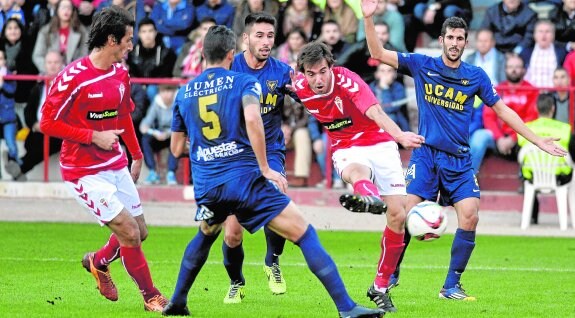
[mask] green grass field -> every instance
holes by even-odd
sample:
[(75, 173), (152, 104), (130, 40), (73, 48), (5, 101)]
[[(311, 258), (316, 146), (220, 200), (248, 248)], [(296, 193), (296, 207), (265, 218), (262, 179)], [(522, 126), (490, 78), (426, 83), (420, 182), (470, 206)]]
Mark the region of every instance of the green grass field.
[[(478, 298), (477, 302), (459, 302), (439, 300), (437, 296), (445, 277), (452, 236), (447, 236), (430, 243), (412, 242), (405, 259), (400, 284), (392, 293), (398, 312), (387, 316), (398, 317), (575, 317), (575, 240), (567, 238), (502, 237), (479, 236), (474, 253), (463, 279), (464, 286), (470, 294)], [(119, 291), (119, 301), (111, 303), (98, 294), (93, 277), (81, 267), (80, 260), (85, 252), (97, 249), (109, 235), (108, 230), (91, 224), (17, 223), (0, 223), (2, 246), (0, 260), (0, 317), (152, 317), (160, 314), (144, 312), (141, 296), (119, 262), (112, 264), (111, 271)], [(265, 245), (263, 232), (246, 236), (244, 243), (246, 254), (244, 273), (247, 282), (246, 297), (241, 305), (224, 305), (222, 301), (229, 283), (222, 261), (221, 238), (215, 245), (208, 261), (193, 287), (189, 299), (189, 307), (193, 317), (337, 317), (336, 309), (320, 283), (307, 268), (299, 249), (292, 244), (287, 244), (281, 262), (288, 286), (287, 294), (279, 296), (270, 295), (262, 268)], [(380, 233), (320, 231), (319, 235), (324, 245), (336, 262), (351, 296), (359, 303), (372, 306), (365, 296), (365, 291), (373, 279), (379, 255)], [(157, 287), (169, 297), (173, 291), (183, 250), (189, 240), (196, 232), (197, 228), (150, 227), (150, 236), (143, 246)]]

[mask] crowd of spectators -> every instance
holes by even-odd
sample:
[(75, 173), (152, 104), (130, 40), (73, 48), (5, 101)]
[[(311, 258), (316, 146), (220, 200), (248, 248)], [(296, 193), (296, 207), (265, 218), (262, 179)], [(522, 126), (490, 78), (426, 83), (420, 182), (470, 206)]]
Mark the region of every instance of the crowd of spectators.
[[(131, 77), (189, 79), (198, 75), (203, 68), (202, 42), (208, 28), (216, 24), (223, 24), (233, 29), (238, 37), (238, 51), (243, 50), (243, 20), (249, 13), (264, 11), (276, 16), (278, 23), (274, 53), (277, 58), (294, 67), (300, 48), (309, 41), (321, 40), (332, 49), (338, 65), (342, 65), (359, 74), (372, 88), (385, 111), (404, 129), (416, 129), (409, 125), (407, 105), (409, 98), (403, 78), (371, 58), (367, 46), (358, 0), (126, 0), (3, 0), (0, 9), (0, 50), (6, 58), (6, 72), (14, 74), (48, 74), (46, 58), (59, 52), (64, 65), (87, 54), (86, 38), (93, 14), (102, 8), (113, 4), (123, 6), (132, 11), (136, 17), (134, 48), (126, 59)], [(568, 123), (571, 108), (568, 87), (575, 79), (575, 0), (545, 0), (545, 11), (540, 10), (541, 1), (527, 0), (486, 1), (491, 5), (476, 12), (477, 1), (435, 0), (380, 0), (374, 20), (378, 38), (386, 48), (402, 52), (413, 52), (421, 42), (422, 32), (433, 38), (439, 37), (443, 20), (451, 16), (460, 16), (469, 23), (474, 19), (478, 27), (473, 36), (466, 61), (483, 68), (508, 104), (512, 105), (519, 91), (512, 88), (518, 84), (550, 91), (556, 100), (555, 118)], [(298, 178), (307, 179), (312, 154), (321, 159), (326, 147), (321, 127), (297, 111), (291, 104), (285, 116), (286, 138), (298, 152), (298, 171)], [(502, 131), (493, 130), (498, 124), (489, 122), (490, 109), (476, 102), (474, 118), (480, 118), (472, 132), (472, 152), (477, 154), (473, 165), (479, 172), (484, 154), (491, 148), (495, 154), (511, 155), (515, 153), (517, 138)], [(137, 92), (135, 123), (139, 128), (150, 104), (160, 104), (158, 85), (133, 84), (132, 93)], [(30, 103), (29, 96), (36, 82), (18, 81), (11, 105), (15, 110), (39, 106), (37, 101)], [(530, 115), (523, 120), (537, 119), (536, 99), (539, 92), (535, 88), (533, 95), (521, 101), (521, 108), (530, 108)], [(22, 121), (17, 124), (41, 135), (30, 126), (35, 120)], [(29, 168), (27, 163), (14, 178), (20, 180)], [(10, 159), (21, 166), (21, 159), (11, 150)], [(33, 95), (42, 100), (44, 92)], [(515, 77), (523, 69), (518, 83)], [(37, 111), (26, 110), (31, 115)], [(170, 172), (175, 167), (170, 163)]]

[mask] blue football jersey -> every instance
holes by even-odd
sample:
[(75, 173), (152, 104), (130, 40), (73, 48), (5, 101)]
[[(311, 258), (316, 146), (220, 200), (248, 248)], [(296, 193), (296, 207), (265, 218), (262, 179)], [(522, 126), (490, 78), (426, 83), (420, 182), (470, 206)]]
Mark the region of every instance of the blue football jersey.
[(462, 61), (459, 67), (455, 69), (449, 67), (444, 64), (441, 57), (431, 57), (424, 55), (412, 53), (398, 53), (399, 66), (398, 71), (414, 78), (419, 118), (418, 130), (420, 135), (424, 136), (427, 144), (432, 147), (455, 155), (469, 152), (469, 130), (473, 109), (474, 100), (476, 95), (488, 106), (493, 106), (500, 98), (484, 70), (478, 67), (469, 64)]
[(253, 69), (248, 66), (243, 53), (235, 54), (231, 69), (235, 71), (252, 75), (257, 78), (261, 85), (262, 89), (262, 94), (260, 98), (261, 108), (261, 114), (266, 135), (266, 147), (267, 151), (274, 150), (285, 150), (284, 136), (281, 130), (282, 118), (282, 111), (286, 90), (285, 85), (292, 83), (289, 75), (292, 68), (288, 65), (272, 57), (269, 58), (262, 69)]
[(196, 196), (200, 196), (214, 187), (253, 171), (259, 171), (257, 161), (248, 137), (243, 114), (242, 97), (246, 95), (252, 95), (259, 99), (261, 94), (261, 86), (255, 77), (246, 74), (230, 71), (223, 68), (211, 68), (206, 70), (186, 85), (179, 89), (174, 104), (172, 127), (172, 131), (181, 132), (187, 132), (190, 140), (190, 155), (193, 177), (194, 189)]

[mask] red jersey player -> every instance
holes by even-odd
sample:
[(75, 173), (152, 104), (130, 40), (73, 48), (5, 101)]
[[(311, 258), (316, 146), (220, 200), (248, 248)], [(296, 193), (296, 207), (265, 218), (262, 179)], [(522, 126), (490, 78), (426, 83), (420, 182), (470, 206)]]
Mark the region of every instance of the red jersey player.
[[(149, 311), (161, 311), (167, 301), (153, 284), (148, 266), (141, 247), (141, 241), (145, 239), (148, 233), (143, 214), (140, 200), (135, 184), (141, 171), (142, 153), (138, 144), (130, 114), (134, 107), (130, 97), (130, 84), (128, 72), (120, 63), (122, 59), (132, 48), (134, 21), (129, 12), (116, 6), (112, 6), (97, 13), (94, 17), (89, 36), (88, 43), (91, 54), (69, 64), (54, 80), (42, 110), (40, 129), (47, 135), (63, 139), (60, 158), (61, 173), (67, 187), (78, 203), (89, 211), (101, 224), (109, 227), (112, 232), (108, 242), (99, 251), (87, 253), (81, 263), (96, 279), (100, 293), (108, 299), (114, 301), (118, 299), (117, 289), (111, 279), (108, 264), (120, 256), (127, 272), (136, 283), (144, 298), (144, 308)], [(120, 134), (133, 158), (131, 173), (127, 169), (127, 158), (118, 142)]]
[[(396, 310), (387, 292), (389, 277), (393, 272), (403, 249), (406, 195), (405, 182), (400, 158), (396, 141), (406, 148), (420, 147), (424, 141), (423, 137), (411, 132), (403, 132), (384, 112), (369, 87), (358, 75), (343, 67), (333, 67), (334, 59), (327, 45), (317, 42), (312, 42), (303, 47), (298, 58), (297, 69), (303, 73), (292, 77), (292, 87), (306, 108), (325, 128), (332, 141), (333, 159), (336, 169), (344, 181), (353, 185), (355, 195), (344, 194), (339, 198), (342, 205), (353, 212), (363, 212), (380, 213), (387, 211), (387, 226), (384, 231), (381, 244), (382, 250), (374, 283), (368, 290), (368, 296), (382, 309), (387, 312)], [(386, 204), (381, 201), (380, 197), (384, 199)]]

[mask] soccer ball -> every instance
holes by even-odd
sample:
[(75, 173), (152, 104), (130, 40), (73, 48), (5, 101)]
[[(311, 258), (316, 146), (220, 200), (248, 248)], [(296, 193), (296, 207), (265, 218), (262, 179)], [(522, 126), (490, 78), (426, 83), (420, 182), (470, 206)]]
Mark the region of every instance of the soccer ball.
[(407, 215), (406, 224), (407, 229), (411, 235), (413, 237), (420, 241), (431, 241), (437, 239), (445, 232), (447, 225), (447, 216), (440, 205), (434, 202), (424, 201), (414, 206)]

